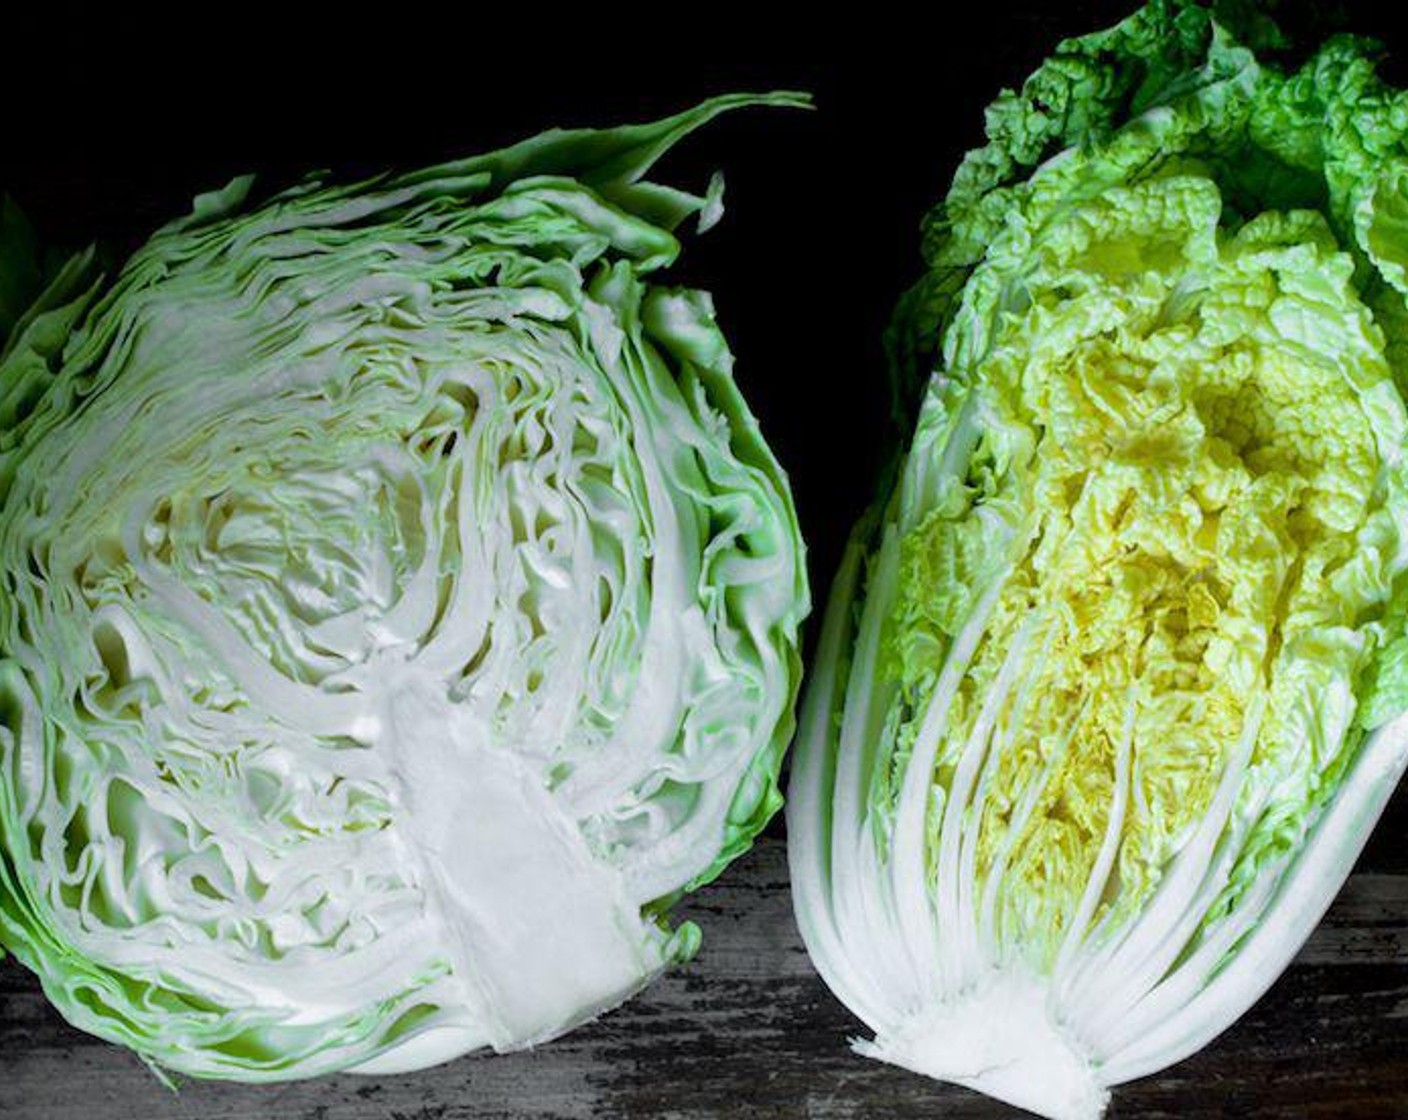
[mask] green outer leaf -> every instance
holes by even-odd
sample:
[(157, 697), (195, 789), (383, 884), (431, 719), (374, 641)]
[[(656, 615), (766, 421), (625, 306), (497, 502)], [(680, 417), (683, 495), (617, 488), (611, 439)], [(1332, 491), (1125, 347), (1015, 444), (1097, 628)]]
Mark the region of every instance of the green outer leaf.
[(32, 301), (41, 282), (39, 253), (32, 228), (14, 200), (7, 196), (0, 196), (0, 348), (23, 311)]

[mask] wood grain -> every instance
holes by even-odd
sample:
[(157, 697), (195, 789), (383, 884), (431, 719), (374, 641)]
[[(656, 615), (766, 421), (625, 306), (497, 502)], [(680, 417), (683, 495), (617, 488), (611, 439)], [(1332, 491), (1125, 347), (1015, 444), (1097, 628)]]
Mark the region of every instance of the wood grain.
[[(177, 1094), (165, 1089), (133, 1055), (70, 1029), (49, 1006), (33, 977), (9, 960), (0, 966), (0, 1117), (10, 1120), (603, 1120), (736, 1118), (838, 1120), (886, 1117), (1001, 1118), (1019, 1114), (986, 1098), (851, 1055), (845, 1041), (862, 1029), (818, 979), (799, 940), (790, 910), (784, 841), (777, 826), (718, 883), (692, 897), (683, 910), (705, 929), (700, 957), (605, 1018), (537, 1051), (505, 1056), (472, 1056), (420, 1074), (377, 1078), (342, 1076), (269, 1088), (188, 1081)], [(1400, 791), (1341, 896), (1287, 973), (1246, 1017), (1201, 1054), (1164, 1073), (1117, 1090), (1112, 1118), (1232, 1117), (1408, 1117), (1408, 854), (1401, 840), (1408, 820), (1408, 791)]]

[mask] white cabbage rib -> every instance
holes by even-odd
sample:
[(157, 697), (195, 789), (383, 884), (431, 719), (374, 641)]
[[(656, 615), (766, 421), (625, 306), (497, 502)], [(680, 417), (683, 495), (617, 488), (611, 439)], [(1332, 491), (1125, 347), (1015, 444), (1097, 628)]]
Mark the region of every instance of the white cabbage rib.
[[(95, 291), (67, 343), (50, 346), (56, 312), (36, 315), (5, 356), (12, 386), (43, 360), (42, 388), (6, 437), (0, 541), (8, 585), (0, 603), (1, 933), (73, 1021), (185, 1073), (255, 1079), (420, 1067), (484, 1045), (506, 1050), (548, 1039), (618, 1003), (698, 943), (692, 924), (670, 933), (663, 908), (742, 849), (778, 803), (774, 782), (797, 680), (796, 629), (807, 605), (800, 545), (785, 483), (731, 382), (730, 359), (705, 295), (648, 288), (641, 276), (677, 251), (668, 229), (631, 211), (636, 176), (672, 140), (739, 98), (630, 134), (558, 134), (500, 155), (355, 191), (297, 191), (247, 214), (221, 215), (235, 200), (215, 198), (141, 249), (110, 288)], [(599, 191), (567, 179), (506, 176), (514, 164), (542, 172), (585, 155), (618, 162)], [(653, 187), (670, 225), (707, 201)]]
[[(876, 666), (863, 636), (880, 596), (857, 602), (864, 550), (853, 543), (835, 582), (799, 724), (787, 810), (795, 913), (813, 962), (834, 993), (875, 1033), (872, 1041), (856, 1040), (857, 1052), (989, 1095), (1056, 1120), (1099, 1117), (1114, 1086), (1153, 1073), (1195, 1053), (1222, 1032), (1274, 983), (1322, 917), (1408, 765), (1408, 716), (1367, 737), (1327, 807), (1315, 818), (1298, 853), (1262, 869), (1260, 881), (1200, 943), (1194, 938), (1214, 901), (1227, 888), (1232, 865), (1269, 792), (1257, 789), (1239, 827), (1228, 828), (1229, 809), (1246, 778), (1253, 724), (1221, 774), (1218, 802), (1183, 846), (1150, 905), (1120, 930), (1094, 920), (1090, 903), (1107, 884), (1114, 840), (1103, 846), (1082, 905), (1050, 970), (1031, 966), (992, 924), (993, 897), (1019, 888), (1004, 882), (1001, 868), (980, 882), (969, 868), (916, 873), (877, 848), (876, 831), (886, 827), (856, 795), (864, 785), (850, 769), (855, 753), (838, 740), (836, 711), (848, 722), (852, 707), (839, 693), (846, 680), (867, 679)], [(951, 820), (976, 819), (983, 799), (970, 788), (958, 811), (947, 800), (951, 788), (934, 783), (928, 793), (932, 813), (947, 803), (944, 838), (961, 830)], [(1011, 834), (1019, 835), (1062, 756), (1059, 741), (1015, 811)], [(944, 891), (981, 891), (988, 897), (981, 918), (944, 906)], [(1115, 806), (1127, 804), (1127, 777), (1117, 787)], [(1109, 837), (1119, 836), (1119, 812), (1112, 813)], [(911, 762), (909, 782), (930, 772)]]

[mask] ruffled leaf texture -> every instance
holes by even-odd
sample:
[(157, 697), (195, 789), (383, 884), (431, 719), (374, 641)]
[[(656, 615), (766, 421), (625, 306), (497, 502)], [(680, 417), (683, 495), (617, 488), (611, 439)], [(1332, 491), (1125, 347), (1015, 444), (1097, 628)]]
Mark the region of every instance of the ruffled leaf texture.
[[(419, 1068), (485, 1046), (507, 1051), (547, 1040), (621, 1002), (700, 943), (692, 922), (670, 929), (669, 907), (740, 854), (781, 804), (777, 780), (799, 680), (798, 627), (809, 606), (802, 546), (787, 482), (738, 390), (709, 295), (653, 282), (679, 252), (678, 223), (719, 217), (721, 179), (699, 196), (645, 178), (659, 156), (718, 113), (749, 105), (803, 106), (804, 96), (725, 96), (658, 123), (600, 131), (554, 131), (490, 155), (346, 186), (310, 181), (260, 202), (249, 178), (197, 199), (192, 214), (161, 229), (112, 276), (99, 275), (89, 252), (46, 274), (21, 218), (0, 211), (8, 282), (0, 290), (0, 559), (0, 942), (33, 971), (70, 1022), (182, 1074), (254, 1081)], [(43, 287), (21, 311), (10, 296)]]
[(1113, 1085), (1155, 1072), (1200, 1049), (1243, 1013), (1285, 968), (1348, 874), (1408, 758), (1408, 647), (1404, 634), (1408, 348), (1408, 98), (1375, 77), (1372, 43), (1334, 38), (1294, 69), (1276, 64), (1277, 30), (1242, 8), (1155, 1), (1113, 29), (1061, 44), (1019, 92), (1002, 94), (987, 112), (988, 145), (968, 155), (924, 229), (925, 275), (902, 302), (889, 341), (900, 401), (918, 399), (918, 417), (893, 485), (855, 531), (833, 590), (795, 748), (788, 817), (796, 914), (813, 959), (832, 989), (874, 1033), (861, 1052), (1058, 1117), (1098, 1116)]

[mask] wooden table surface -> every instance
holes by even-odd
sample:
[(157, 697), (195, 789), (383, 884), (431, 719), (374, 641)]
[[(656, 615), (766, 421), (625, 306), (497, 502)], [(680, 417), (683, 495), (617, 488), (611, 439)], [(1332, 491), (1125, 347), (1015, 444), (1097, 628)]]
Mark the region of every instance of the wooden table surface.
[[(705, 936), (700, 956), (601, 1020), (529, 1053), (472, 1056), (418, 1074), (371, 1078), (342, 1076), (272, 1087), (185, 1081), (178, 1094), (166, 1089), (132, 1054), (74, 1031), (50, 1008), (33, 977), (11, 960), (0, 964), (0, 1116), (7, 1120), (551, 1120), (755, 1118), (991, 1118), (1020, 1116), (1017, 1111), (972, 1093), (852, 1055), (845, 1044), (861, 1027), (829, 993), (811, 966), (793, 922), (780, 821), (718, 882), (693, 896), (680, 911), (700, 922)], [(1408, 1117), (1408, 786), (1392, 804), (1347, 886), (1292, 967), (1247, 1016), (1203, 1052), (1169, 1071), (1116, 1090), (1111, 1117)]]

